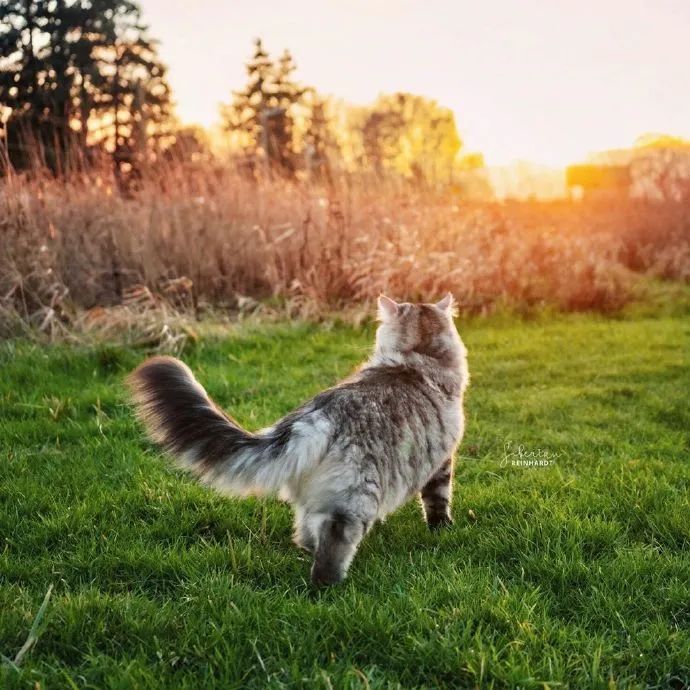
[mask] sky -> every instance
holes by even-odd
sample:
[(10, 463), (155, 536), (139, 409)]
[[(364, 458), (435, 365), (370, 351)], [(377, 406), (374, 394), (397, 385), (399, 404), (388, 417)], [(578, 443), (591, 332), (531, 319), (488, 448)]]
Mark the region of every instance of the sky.
[(585, 159), (589, 153), (630, 146), (638, 136), (650, 131), (690, 137), (690, 0), (360, 0), (192, 0), (142, 0), (141, 4), (152, 35), (160, 40), (160, 54), (167, 64), (180, 118), (185, 122), (211, 126), (219, 120), (218, 103), (230, 100), (232, 90), (242, 88), (246, 80), (244, 65), (252, 53), (254, 37), (261, 37), (268, 52), (276, 56), (289, 47), (297, 64), (296, 78), (320, 91), (359, 105), (372, 102), (379, 93), (406, 91), (430, 97), (453, 110), (466, 151), (481, 151), (489, 165), (507, 165), (519, 159), (556, 167)]

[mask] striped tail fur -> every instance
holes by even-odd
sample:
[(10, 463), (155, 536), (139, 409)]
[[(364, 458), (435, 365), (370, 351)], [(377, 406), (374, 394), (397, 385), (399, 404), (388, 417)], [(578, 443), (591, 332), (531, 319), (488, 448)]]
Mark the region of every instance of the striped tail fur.
[(274, 427), (258, 434), (253, 434), (245, 430), (231, 417), (218, 408), (184, 363), (171, 357), (153, 357), (142, 364), (129, 376), (128, 381), (137, 414), (153, 440), (165, 448), (181, 466), (192, 471), (202, 482), (235, 495), (254, 495), (278, 492), (295, 473), (301, 469), (296, 446), (300, 439), (293, 436), (294, 419), (285, 418)]

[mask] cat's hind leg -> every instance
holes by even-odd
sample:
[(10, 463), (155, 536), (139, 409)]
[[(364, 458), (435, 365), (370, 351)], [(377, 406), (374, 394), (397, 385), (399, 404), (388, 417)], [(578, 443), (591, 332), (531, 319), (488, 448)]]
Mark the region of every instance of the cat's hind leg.
[(452, 494), (453, 460), (449, 457), (439, 468), (427, 482), (420, 492), (426, 521), (430, 529), (435, 529), (453, 524), (450, 509)]

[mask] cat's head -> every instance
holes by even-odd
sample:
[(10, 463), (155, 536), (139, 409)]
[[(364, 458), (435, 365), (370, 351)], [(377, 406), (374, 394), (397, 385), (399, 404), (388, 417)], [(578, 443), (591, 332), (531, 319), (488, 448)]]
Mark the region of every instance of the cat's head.
[(385, 356), (418, 354), (438, 360), (444, 365), (455, 366), (464, 355), (465, 351), (454, 323), (455, 305), (452, 295), (448, 293), (443, 299), (436, 303), (398, 303), (382, 294), (378, 301), (378, 315), (380, 323), (376, 337), (376, 352)]

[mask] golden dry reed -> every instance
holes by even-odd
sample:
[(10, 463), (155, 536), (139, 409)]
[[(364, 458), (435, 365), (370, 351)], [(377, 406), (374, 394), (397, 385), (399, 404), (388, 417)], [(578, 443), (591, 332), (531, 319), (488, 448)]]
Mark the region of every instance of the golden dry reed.
[(636, 281), (643, 274), (684, 281), (690, 278), (690, 210), (687, 205), (616, 198), (545, 202), (468, 202), (457, 192), (433, 190), (360, 177), (341, 177), (329, 186), (280, 180), (255, 182), (224, 166), (174, 164), (159, 173), (145, 175), (134, 192), (123, 196), (108, 174), (74, 175), (62, 180), (38, 175), (10, 176), (0, 180), (0, 296), (6, 331), (8, 320), (40, 326), (47, 317), (64, 323), (81, 310), (149, 298), (198, 311), (207, 305), (235, 308), (248, 300), (265, 300), (312, 316), (370, 301), (382, 291), (398, 299), (427, 300), (452, 291), (463, 311), (488, 312), (500, 305), (525, 311), (544, 304), (563, 310), (616, 310), (631, 299)]

